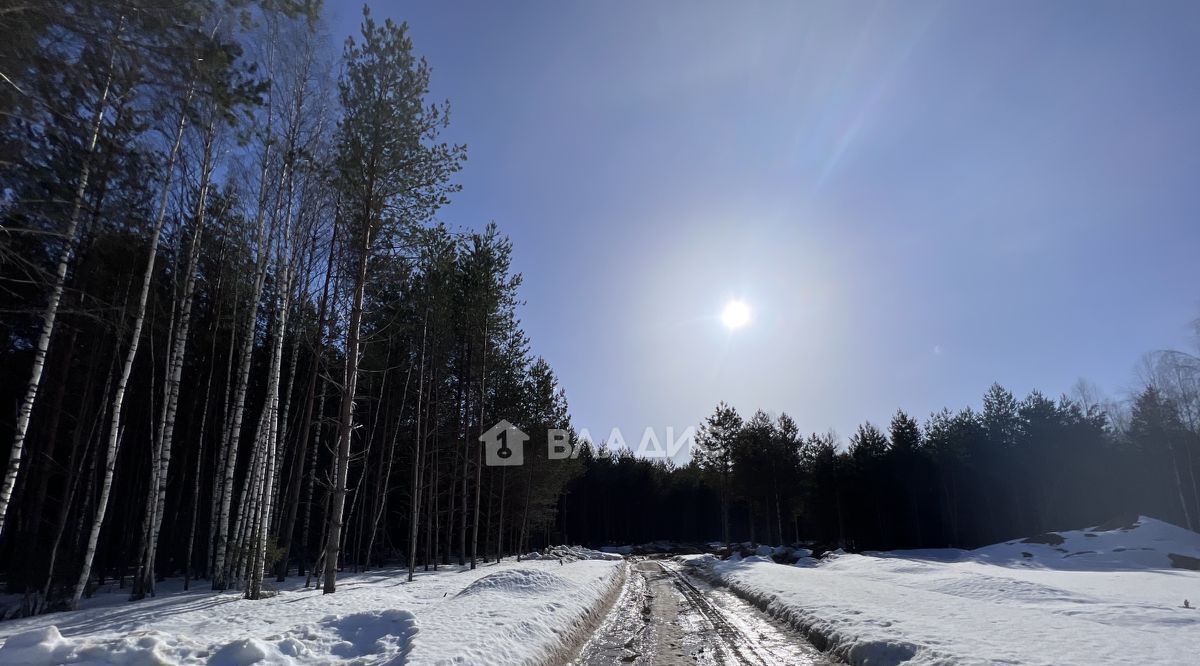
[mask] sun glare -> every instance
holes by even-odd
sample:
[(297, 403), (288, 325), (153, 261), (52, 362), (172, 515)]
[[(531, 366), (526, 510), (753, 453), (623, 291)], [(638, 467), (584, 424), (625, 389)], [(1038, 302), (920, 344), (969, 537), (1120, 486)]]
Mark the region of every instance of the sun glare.
[(751, 311), (749, 306), (745, 302), (738, 300), (732, 300), (727, 303), (724, 308), (721, 315), (721, 319), (726, 328), (733, 330), (743, 327), (749, 323), (751, 316)]

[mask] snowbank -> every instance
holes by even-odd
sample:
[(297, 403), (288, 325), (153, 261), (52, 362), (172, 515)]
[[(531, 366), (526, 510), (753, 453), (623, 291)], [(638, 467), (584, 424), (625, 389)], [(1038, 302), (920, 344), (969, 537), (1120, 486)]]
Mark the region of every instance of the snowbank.
[(325, 664), (333, 662), (438, 664), (443, 663), (497, 664), (540, 663), (555, 659), (577, 641), (580, 628), (589, 624), (619, 587), (625, 563), (601, 560), (506, 562), (482, 566), (473, 571), (451, 566), (436, 572), (419, 572), (415, 582), (406, 583), (406, 571), (385, 571), (346, 576), (333, 596), (295, 586), (266, 601), (247, 601), (232, 593), (169, 591), (142, 602), (126, 602), (124, 590), (100, 595), (84, 609), (0, 623), (0, 664), (211, 664), (215, 666), (239, 666), (251, 664)]
[(625, 565), (604, 561), (591, 560), (565, 564), (544, 562), (528, 563), (544, 565), (536, 568), (520, 565), (480, 578), (443, 603), (418, 617), (419, 632), (408, 661), (415, 664), (439, 663), (494, 664), (547, 663), (561, 656), (580, 639), (576, 628), (598, 618), (600, 608), (619, 586), (618, 568)]
[(40, 629), (36, 629), (11, 637), (0, 650), (0, 656), (6, 662), (15, 664), (20, 663), (32, 664), (45, 663), (49, 664), (64, 661), (66, 656), (73, 648), (70, 642), (63, 638), (55, 625)]
[(723, 561), (711, 556), (678, 557), (701, 574), (721, 582), (775, 616), (806, 632), (814, 643), (853, 664), (976, 664), (1001, 662), (1015, 664), (1194, 663), (1200, 651), (1200, 611), (1183, 607), (1184, 598), (1200, 602), (1200, 572), (1171, 567), (1173, 561), (1200, 557), (1200, 535), (1147, 517), (1127, 526), (1056, 533), (966, 551), (946, 549), (839, 555), (790, 567), (756, 560)]
[(532, 552), (522, 557), (526, 560), (561, 560), (565, 561), (592, 560), (602, 560), (617, 561), (624, 558), (619, 554), (595, 550), (579, 546), (564, 546), (551, 547), (542, 552)]

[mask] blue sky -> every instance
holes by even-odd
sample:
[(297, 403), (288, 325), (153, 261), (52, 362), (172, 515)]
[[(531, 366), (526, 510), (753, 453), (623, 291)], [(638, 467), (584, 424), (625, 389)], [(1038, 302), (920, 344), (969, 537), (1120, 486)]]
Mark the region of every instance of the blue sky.
[[(433, 66), (433, 94), (452, 101), (451, 139), (470, 146), (461, 192), (439, 217), (452, 226), (478, 228), (493, 219), (515, 243), (515, 268), (524, 274), (522, 319), (536, 350), (553, 365), (567, 393), (574, 423), (600, 438), (615, 426), (629, 433), (695, 424), (723, 399), (747, 413), (756, 408), (792, 413), (806, 432), (833, 428), (846, 437), (863, 420), (884, 424), (898, 406), (921, 418), (944, 406), (975, 405), (990, 382), (999, 381), (1020, 395), (1035, 387), (1056, 396), (1084, 376), (1115, 396), (1131, 388), (1138, 357), (1150, 350), (1191, 345), (1189, 324), (1200, 312), (1200, 3), (1058, 2), (406, 2), (371, 2), (375, 17), (409, 21), (417, 49)], [(736, 296), (755, 310), (752, 325), (731, 333), (719, 324), (721, 307)], [(335, 43), (358, 28), (359, 5), (331, 3), (329, 18)]]

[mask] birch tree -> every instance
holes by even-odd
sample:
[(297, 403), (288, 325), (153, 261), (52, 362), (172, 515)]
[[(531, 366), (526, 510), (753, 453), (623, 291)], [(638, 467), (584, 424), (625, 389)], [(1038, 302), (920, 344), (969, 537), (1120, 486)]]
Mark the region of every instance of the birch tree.
[(119, 41), (125, 26), (125, 16), (117, 16), (115, 30), (108, 46), (108, 62), (98, 97), (92, 104), (90, 125), (75, 189), (65, 227), (49, 296), (42, 317), (42, 326), (36, 343), (32, 369), (18, 413), (15, 431), (4, 476), (0, 484), (0, 535), (3, 534), (7, 512), (14, 486), (20, 473), (25, 443), (34, 406), (39, 393), (44, 366), (55, 326), (69, 268), (76, 244), (81, 211), (92, 171), (94, 156), (104, 123), (115, 72)]
[[(241, 345), (238, 351), (237, 376), (231, 404), (227, 406), (223, 442), (218, 458), (217, 478), (213, 501), (214, 544), (212, 566), (212, 586), (214, 590), (226, 590), (231, 562), (228, 547), (231, 512), (234, 494), (234, 477), (236, 469), (247, 394), (259, 304), (268, 271), (274, 234), (274, 225), (268, 225), (268, 205), (270, 200), (269, 177), (272, 156), (274, 109), (274, 92), (269, 90), (266, 97), (264, 139), (259, 158), (258, 196), (254, 214), (255, 239), (254, 244), (256, 254), (254, 277), (248, 300), (249, 307), (242, 324)], [(267, 62), (271, 64), (273, 57), (272, 44), (268, 44)]]
[(84, 552), (82, 565), (71, 603), (76, 607), (86, 588), (112, 490), (112, 482), (124, 428), (122, 414), (130, 377), (140, 346), (162, 233), (173, 190), (184, 134), (195, 111), (194, 101), (198, 91), (203, 95), (208, 94), (207, 83), (225, 80), (237, 58), (237, 47), (215, 32), (200, 27), (209, 24), (213, 7), (202, 1), (169, 8), (154, 8), (137, 13), (139, 32), (138, 48), (148, 50), (136, 56), (160, 55), (159, 45), (171, 44), (175, 60), (151, 60), (144, 62), (146, 81), (154, 80), (157, 106), (149, 106), (151, 114), (175, 118), (170, 130), (165, 132), (167, 144), (163, 154), (157, 207), (152, 220), (145, 264), (136, 298), (131, 307), (132, 322), (120, 373), (115, 384), (110, 408), (107, 438), (103, 459), (103, 477)]
[[(90, 574), (100, 530), (103, 524), (111, 491), (112, 481), (122, 433), (122, 412), (129, 379), (139, 346), (160, 238), (175, 169), (175, 165), (187, 120), (186, 113), (180, 112), (172, 143), (165, 161), (163, 189), (158, 212), (154, 220), (147, 259), (137, 303), (134, 307), (134, 320), (131, 328), (129, 346), (125, 354), (122, 371), (116, 384), (111, 410), (108, 440), (105, 452), (104, 477), (84, 556), (84, 561), (72, 601), (72, 608), (76, 608), (85, 590)], [(185, 105), (190, 103), (194, 89), (194, 81), (189, 83), (183, 99)]]
[(178, 296), (165, 376), (164, 402), (156, 429), (139, 576), (135, 579), (133, 597), (138, 598), (155, 593), (155, 558), (166, 499), (167, 482), (173, 450), (182, 372), (190, 334), (199, 260), (208, 216), (209, 193), (217, 164), (223, 126), (238, 107), (253, 103), (259, 87), (237, 69), (235, 54), (221, 48), (210, 48), (198, 58), (204, 64), (197, 83), (202, 103), (197, 105), (202, 123), (199, 127), (200, 166), (195, 190), (191, 230), (187, 237), (186, 263)]
[[(307, 238), (314, 219), (309, 215), (299, 215), (298, 183), (310, 183), (312, 192), (324, 193), (307, 162), (314, 151), (314, 137), (319, 137), (323, 121), (323, 105), (313, 109), (313, 100), (320, 102), (319, 96), (313, 94), (314, 52), (309, 42), (294, 70), (281, 77), (282, 89), (290, 103), (283, 119), (282, 198), (279, 243), (277, 251), (275, 283), (275, 327), (268, 374), (265, 412), (255, 444), (262, 449), (258, 506), (249, 547), (253, 549), (246, 596), (249, 600), (261, 598), (267, 539), (273, 516), (280, 438), (286, 424), (280, 408), (280, 387), (284, 340), (287, 335), (291, 295), (300, 260), (307, 251), (307, 244), (294, 240)], [(298, 228), (292, 228), (298, 218), (303, 224)]]

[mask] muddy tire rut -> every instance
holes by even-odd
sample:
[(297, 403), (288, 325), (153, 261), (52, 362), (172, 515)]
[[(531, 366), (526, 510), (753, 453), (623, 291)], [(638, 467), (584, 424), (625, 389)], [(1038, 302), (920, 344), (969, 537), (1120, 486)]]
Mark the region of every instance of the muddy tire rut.
[(833, 663), (798, 634), (772, 620), (760, 611), (731, 593), (689, 576), (674, 561), (641, 559), (634, 562), (623, 590), (599, 628), (585, 645), (574, 663), (581, 665), (625, 663), (671, 666), (686, 664), (827, 664)]

